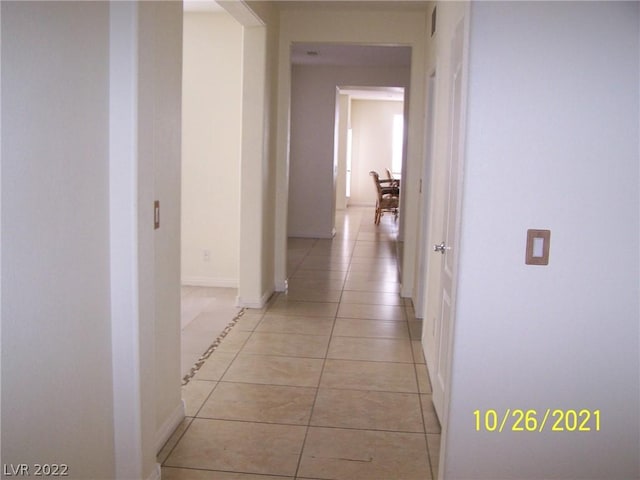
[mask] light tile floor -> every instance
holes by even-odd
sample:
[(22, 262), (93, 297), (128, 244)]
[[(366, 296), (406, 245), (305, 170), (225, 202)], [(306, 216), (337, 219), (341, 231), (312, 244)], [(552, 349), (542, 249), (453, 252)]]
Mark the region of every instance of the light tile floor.
[(245, 310), (233, 328), (183, 389), (188, 415), (157, 457), (165, 480), (282, 480), (287, 479), (404, 480), (437, 478), (440, 430), (431, 400), (431, 388), (420, 343), (420, 322), (416, 319), (410, 302), (400, 299), (395, 251), (396, 225), (391, 216), (385, 216), (376, 228), (371, 209), (349, 209), (339, 217), (335, 239), (290, 239), (288, 256), (290, 277), (288, 293), (277, 294), (263, 310)]
[(200, 357), (240, 311), (242, 310), (235, 306), (237, 288), (220, 288), (189, 286), (182, 286), (181, 291), (181, 343), (182, 349), (181, 368), (182, 376), (185, 376)]

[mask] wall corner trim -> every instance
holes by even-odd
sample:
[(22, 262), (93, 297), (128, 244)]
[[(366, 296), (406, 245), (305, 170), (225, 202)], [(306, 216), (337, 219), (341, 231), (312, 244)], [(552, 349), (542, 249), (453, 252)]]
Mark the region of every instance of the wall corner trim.
[(151, 473), (147, 478), (146, 480), (161, 480), (161, 465), (157, 462)]
[(260, 299), (246, 299), (237, 295), (236, 300), (236, 307), (247, 308), (262, 309), (264, 307), (275, 292), (275, 291), (271, 289), (263, 294)]

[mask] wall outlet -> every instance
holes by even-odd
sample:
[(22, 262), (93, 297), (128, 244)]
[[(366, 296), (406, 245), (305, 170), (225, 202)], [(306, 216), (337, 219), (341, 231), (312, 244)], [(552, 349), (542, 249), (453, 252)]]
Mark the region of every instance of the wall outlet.
[(208, 262), (210, 261), (210, 250), (203, 250), (203, 261)]

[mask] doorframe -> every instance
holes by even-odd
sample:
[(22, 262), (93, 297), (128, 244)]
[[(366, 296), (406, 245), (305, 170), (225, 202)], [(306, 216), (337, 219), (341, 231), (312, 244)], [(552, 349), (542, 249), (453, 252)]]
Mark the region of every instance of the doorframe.
[[(415, 11), (393, 12), (405, 16), (406, 28), (399, 30), (388, 29), (388, 18), (384, 15), (363, 17), (359, 12), (344, 11), (345, 19), (352, 19), (344, 29), (323, 29), (323, 22), (318, 20), (319, 16), (326, 20), (326, 10), (310, 9), (298, 12), (288, 11), (281, 17), (278, 54), (276, 168), (275, 234), (274, 247), (274, 267), (275, 287), (277, 291), (285, 291), (287, 286), (287, 218), (289, 194), (289, 150), (291, 94), (291, 55), (290, 46), (294, 43), (338, 43), (368, 45), (394, 45), (411, 47), (411, 59), (410, 82), (405, 94), (406, 123), (405, 134), (408, 139), (404, 154), (406, 158), (404, 178), (418, 178), (422, 157), (422, 138), (424, 131), (424, 85), (426, 57), (426, 27), (422, 21), (419, 25), (411, 20), (416, 18)], [(401, 215), (400, 222), (404, 244), (401, 270), (402, 274), (401, 293), (402, 297), (411, 297), (414, 290), (414, 281), (417, 217), (416, 211), (418, 183), (408, 181), (403, 184), (404, 211)]]
[(435, 111), (437, 79), (437, 73), (436, 68), (432, 68), (427, 77), (425, 96), (426, 121), (424, 126), (425, 132), (425, 142), (423, 150), (423, 168), (420, 182), (421, 208), (418, 214), (418, 227), (416, 231), (417, 239), (416, 243), (417, 247), (418, 263), (415, 280), (416, 290), (415, 314), (417, 318), (424, 319), (426, 302), (428, 278), (427, 280), (429, 257), (428, 253), (430, 249), (428, 244), (432, 214), (431, 193), (430, 188), (433, 169), (435, 129)]
[[(464, 181), (464, 166), (466, 159), (465, 145), (467, 117), (467, 102), (469, 86), (469, 42), (470, 20), (470, 4), (466, 3), (459, 6), (453, 5), (449, 11), (443, 12), (439, 19), (446, 17), (448, 21), (448, 35), (440, 37), (447, 40), (441, 43), (447, 45), (444, 52), (438, 52), (439, 58), (437, 65), (441, 66), (442, 56), (450, 56), (450, 46), (457, 29), (462, 28), (461, 88), (460, 99), (461, 104), (459, 136), (456, 140), (459, 146), (457, 183), (458, 185), (456, 198), (457, 212), (454, 220), (456, 223), (452, 249), (448, 254), (453, 256), (453, 278), (451, 292), (452, 312), (448, 338), (444, 340), (447, 344), (447, 362), (449, 366), (449, 372), (444, 382), (443, 393), (443, 412), (441, 421), (441, 438), (439, 460), (438, 478), (443, 479), (446, 468), (449, 417), (451, 401), (452, 371), (451, 367), (454, 361), (456, 302), (458, 286), (458, 274), (460, 262), (460, 254), (459, 250), (463, 213), (461, 208), (462, 204)], [(441, 291), (440, 282), (440, 262), (429, 262), (429, 272), (438, 265), (438, 275), (429, 274), (426, 280), (428, 292), (437, 282), (437, 288)], [(447, 139), (445, 148), (447, 153), (449, 148), (452, 120), (449, 110), (449, 101), (447, 101), (445, 123), (450, 129), (445, 132)], [(440, 75), (451, 70), (450, 62), (446, 61), (439, 71)], [(433, 221), (437, 221), (440, 215), (433, 215), (436, 211), (433, 202), (430, 211)], [(453, 85), (449, 85), (447, 92), (447, 98), (451, 100)], [(432, 230), (429, 243), (437, 240)], [(427, 357), (428, 370), (430, 375), (429, 362)], [(431, 199), (435, 198), (432, 191)]]
[[(335, 144), (338, 157), (344, 155), (344, 159), (338, 158), (338, 180), (345, 180), (336, 184), (346, 189), (348, 182), (347, 173), (348, 164), (347, 159), (350, 155), (353, 147), (348, 140), (349, 132), (358, 125), (352, 122), (352, 101), (362, 100), (375, 102), (394, 101), (402, 104), (403, 114), (403, 131), (406, 131), (408, 121), (405, 107), (406, 101), (405, 94), (407, 87), (398, 87), (381, 85), (376, 86), (337, 85), (336, 90), (336, 127)], [(349, 204), (349, 199), (344, 192), (336, 190), (336, 211), (339, 210), (338, 205), (341, 195), (345, 200), (345, 209)], [(403, 138), (402, 149), (403, 165), (406, 161), (405, 155), (406, 143)], [(369, 168), (356, 170), (369, 178)], [(354, 182), (353, 166), (351, 166), (350, 182)], [(340, 96), (345, 97), (346, 106), (340, 104)], [(353, 206), (363, 206), (357, 203)], [(340, 119), (340, 125), (337, 124)]]

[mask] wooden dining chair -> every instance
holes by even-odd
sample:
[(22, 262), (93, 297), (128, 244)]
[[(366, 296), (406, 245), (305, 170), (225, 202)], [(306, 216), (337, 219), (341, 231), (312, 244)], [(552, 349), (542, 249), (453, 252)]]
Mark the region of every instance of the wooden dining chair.
[(381, 218), (384, 212), (390, 212), (394, 214), (394, 218), (397, 219), (399, 206), (399, 187), (391, 185), (391, 181), (387, 180), (380, 180), (379, 175), (376, 171), (369, 171), (373, 179), (377, 195), (374, 222), (378, 226)]

